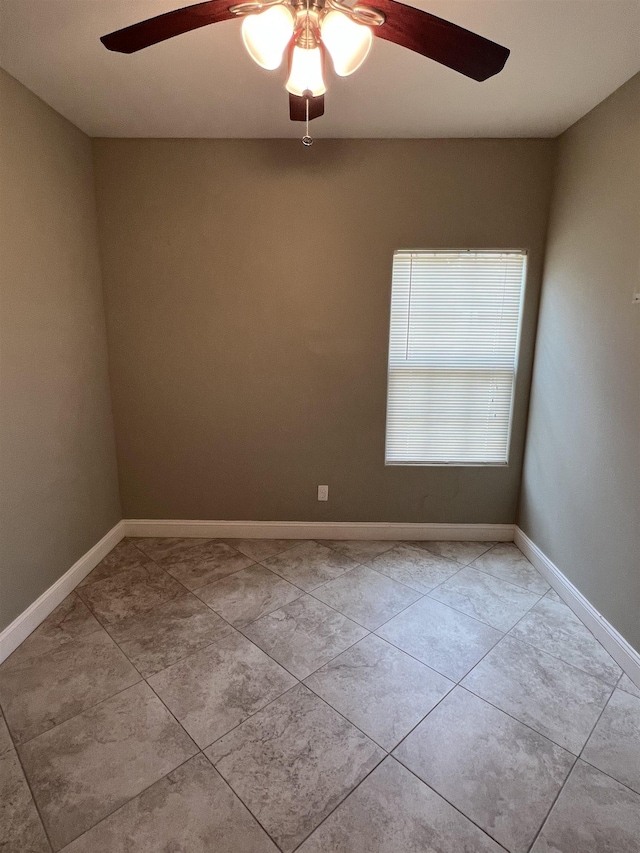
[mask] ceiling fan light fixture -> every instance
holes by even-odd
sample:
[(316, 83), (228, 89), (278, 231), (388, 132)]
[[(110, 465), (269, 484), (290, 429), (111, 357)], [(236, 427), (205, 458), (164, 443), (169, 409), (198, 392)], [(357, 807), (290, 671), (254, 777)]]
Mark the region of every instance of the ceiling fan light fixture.
[(258, 14), (250, 14), (244, 17), (242, 24), (242, 35), (245, 46), (253, 60), (265, 70), (275, 70), (281, 65), (284, 52), (293, 34), (294, 28), (294, 19), (290, 9), (285, 5), (280, 4), (271, 6)]
[(315, 98), (327, 92), (323, 77), (323, 59), (320, 47), (305, 48), (295, 45), (292, 52), (289, 77), (286, 84), (286, 89), (291, 95), (301, 96), (309, 90)]
[(355, 22), (340, 11), (332, 10), (324, 18), (321, 25), (321, 32), (322, 40), (332, 59), (335, 71), (338, 76), (344, 77), (348, 76), (357, 70), (365, 60), (372, 46), (373, 36), (370, 28)]

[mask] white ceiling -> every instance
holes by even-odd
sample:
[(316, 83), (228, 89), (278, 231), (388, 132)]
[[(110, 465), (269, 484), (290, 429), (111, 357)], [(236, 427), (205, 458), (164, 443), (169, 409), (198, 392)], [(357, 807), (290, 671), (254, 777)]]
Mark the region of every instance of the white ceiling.
[[(325, 115), (311, 125), (316, 137), (499, 137), (556, 136), (640, 70), (640, 0), (411, 0), (414, 5), (462, 25), (510, 48), (512, 53), (502, 74), (480, 84), (400, 47), (377, 39), (365, 64), (350, 79), (329, 78)], [(254, 64), (242, 45), (238, 20), (206, 27), (129, 56), (108, 52), (99, 41), (100, 35), (185, 4), (187, 0), (0, 0), (0, 65), (91, 136), (154, 137), (288, 137), (301, 135), (301, 124), (289, 122), (283, 70), (268, 73)]]

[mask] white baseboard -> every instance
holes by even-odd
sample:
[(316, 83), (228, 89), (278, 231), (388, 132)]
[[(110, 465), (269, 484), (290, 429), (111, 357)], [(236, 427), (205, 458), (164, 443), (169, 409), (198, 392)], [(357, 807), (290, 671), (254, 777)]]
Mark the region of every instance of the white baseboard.
[(34, 631), (42, 622), (89, 573), (126, 535), (124, 522), (120, 521), (86, 553), (61, 577), (21, 614), (0, 633), (0, 663), (6, 659), (30, 633)]
[(127, 536), (144, 537), (193, 537), (216, 538), (331, 539), (419, 540), (427, 541), (440, 540), (471, 541), (513, 541), (515, 526), (510, 524), (448, 524), (426, 523), (358, 522), (285, 522), (263, 521), (209, 521), (187, 520), (140, 520), (130, 519), (124, 521)]
[(514, 540), (516, 545), (596, 638), (636, 685), (640, 686), (640, 655), (599, 612), (559, 569), (520, 528), (516, 526)]

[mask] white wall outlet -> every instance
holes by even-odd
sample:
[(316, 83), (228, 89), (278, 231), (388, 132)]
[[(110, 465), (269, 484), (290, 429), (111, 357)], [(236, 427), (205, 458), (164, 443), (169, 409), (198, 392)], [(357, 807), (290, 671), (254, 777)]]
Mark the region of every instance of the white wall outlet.
[(320, 501), (328, 501), (328, 485), (319, 485), (318, 487), (317, 500)]
[(639, 291), (635, 293), (634, 294), (632, 301), (633, 304), (640, 304), (640, 291)]

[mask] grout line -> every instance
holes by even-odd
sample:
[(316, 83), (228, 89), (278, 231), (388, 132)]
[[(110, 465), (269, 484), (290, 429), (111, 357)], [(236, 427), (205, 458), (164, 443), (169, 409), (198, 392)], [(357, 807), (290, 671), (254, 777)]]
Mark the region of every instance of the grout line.
[[(513, 719), (533, 731), (545, 738), (560, 748), (573, 755), (577, 758), (580, 757), (566, 746), (555, 740), (547, 734), (545, 734), (536, 729), (531, 725), (516, 717), (511, 713), (480, 694), (475, 692), (471, 687), (462, 683), (463, 679), (459, 682), (459, 686), (466, 690), (475, 696)], [(467, 675), (470, 675), (471, 673), (481, 661), (479, 661)], [(605, 704), (608, 704), (609, 698)], [(613, 688), (611, 690), (613, 694)]]
[[(300, 682), (307, 678), (321, 668), (330, 663), (346, 651), (364, 639), (372, 633), (366, 629), (361, 629), (366, 631), (365, 635), (350, 643), (325, 662), (321, 664), (302, 678), (292, 672), (282, 663), (272, 656), (269, 652), (264, 649), (256, 642), (244, 634), (244, 630), (254, 624), (255, 622), (247, 626), (240, 632), (245, 638), (259, 649), (266, 655)], [(356, 627), (361, 628), (360, 624), (353, 623)], [(339, 611), (333, 611), (346, 618)], [(294, 600), (298, 601), (299, 599)]]
[[(499, 631), (504, 634), (506, 634), (512, 629), (510, 628), (506, 631), (505, 631), (493, 625), (459, 609), (448, 603), (443, 602), (433, 596), (432, 593), (439, 588), (445, 585), (448, 581), (444, 581), (428, 593), (425, 594), (440, 604), (444, 604), (459, 613), (470, 618), (474, 619), (484, 625)], [(544, 596), (538, 596), (538, 600), (537, 600), (527, 607), (526, 611), (518, 617), (516, 624), (534, 608)], [(449, 580), (456, 576), (452, 576)]]
[[(232, 630), (213, 640), (207, 641), (201, 646), (195, 649), (191, 649), (182, 656), (174, 660), (157, 670), (146, 675), (140, 670), (139, 665), (135, 663), (134, 659), (123, 649), (120, 643), (110, 633), (109, 635), (112, 640), (138, 672), (142, 678), (146, 681), (156, 675), (198, 653), (215, 645), (222, 640), (232, 636), (231, 631), (238, 631), (225, 620), (223, 621)], [(123, 640), (124, 643), (131, 642), (130, 640)], [(214, 615), (219, 615), (213, 611)]]
[(150, 554), (139, 544), (139, 540), (154, 539), (179, 539), (186, 542), (193, 539), (193, 544), (188, 545), (184, 544), (184, 551), (188, 551), (204, 544), (208, 541), (223, 541), (215, 537), (128, 537), (124, 537), (129, 541), (145, 556), (154, 562), (158, 562), (156, 558)]
[(97, 827), (121, 809), (125, 808), (129, 804), (141, 796), (157, 784), (166, 779), (169, 775), (182, 767), (198, 755), (200, 750), (178, 764), (171, 770), (161, 776), (153, 782), (146, 786), (140, 791), (113, 809), (85, 830), (66, 843), (64, 847), (60, 849), (59, 853), (64, 853), (67, 847)]
[(509, 853), (508, 849), (493, 837), (474, 820), (467, 815), (457, 806), (445, 797), (430, 784), (423, 779), (410, 768), (394, 756), (389, 756), (396, 761), (407, 771), (430, 790), (438, 797), (446, 802), (459, 814), (466, 820), (475, 826), (483, 835), (487, 837), (501, 848), (505, 853)]
[(270, 572), (279, 579), (284, 581), (297, 589), (301, 589), (296, 585), (274, 572), (268, 567), (258, 561), (254, 561), (253, 563), (241, 569), (236, 570), (224, 576), (217, 578), (189, 591), (198, 597), (197, 593), (205, 589), (214, 586), (245, 571), (249, 571), (255, 568), (263, 568)]
[(597, 726), (605, 712), (612, 698), (616, 688), (615, 689), (615, 685), (611, 690), (611, 692), (606, 702), (603, 707), (590, 731), (588, 736), (585, 741), (579, 753), (578, 754), (578, 758), (582, 758), (582, 755)]
[[(572, 666), (576, 669), (591, 677), (596, 678), (610, 686), (604, 679), (600, 677), (588, 672), (580, 667), (546, 650), (523, 638), (516, 636), (513, 632), (520, 623), (535, 610), (542, 600), (547, 597), (548, 593), (545, 593), (536, 604), (529, 608), (506, 633), (506, 635), (512, 635), (512, 638), (532, 647), (568, 665)], [(619, 675), (614, 688), (615, 689), (625, 671), (622, 669), (592, 633), (573, 612), (563, 600), (560, 604), (569, 610), (570, 615), (576, 618), (581, 626), (587, 630), (600, 646), (617, 668), (621, 670), (621, 675)], [(551, 587), (549, 591), (554, 591)]]
[(531, 844), (527, 851), (531, 851), (543, 831), (545, 826), (549, 819), (554, 808), (573, 773), (578, 763), (579, 759), (577, 756), (570, 770), (562, 784), (546, 814)]
[(320, 583), (315, 586), (310, 590), (303, 587), (281, 574), (272, 566), (267, 564), (267, 560), (263, 563), (258, 564), (267, 569), (281, 579), (301, 590), (304, 593), (309, 594), (313, 591), (343, 577), (356, 568), (362, 565), (362, 564), (357, 563), (344, 569), (341, 574)]
[[(435, 668), (434, 664), (428, 664), (423, 660), (405, 649), (393, 641), (376, 633), (378, 629), (374, 632), (370, 632), (376, 637), (424, 666), (444, 678), (456, 685), (463, 679), (457, 680)], [(473, 665), (472, 670), (504, 637), (500, 637), (488, 651), (479, 659), (477, 663)], [(464, 678), (472, 671), (470, 670), (461, 677)]]
[(201, 754), (209, 763), (213, 770), (229, 790), (232, 796), (238, 800), (263, 831), (267, 837), (274, 845), (278, 850), (282, 851), (282, 849), (273, 838), (266, 828), (228, 781), (216, 767), (209, 757), (201, 749)]
[(321, 589), (336, 581), (340, 580), (353, 572), (360, 567), (374, 572), (387, 580), (389, 580), (421, 596), (425, 594), (421, 591), (380, 571), (374, 567), (371, 563), (357, 563), (356, 565), (349, 568), (342, 574), (336, 577), (324, 582), (313, 589), (311, 592)]
[(430, 715), (435, 709), (441, 705), (450, 694), (454, 691), (458, 684), (454, 683), (438, 701), (421, 719), (420, 721), (413, 726), (389, 752), (389, 755), (397, 759), (393, 754), (401, 745)]
[(30, 781), (25, 770), (22, 759), (16, 747), (14, 749), (15, 754), (33, 803), (35, 809), (39, 819), (51, 851), (56, 849), (52, 842), (39, 805), (36, 798)]
[(627, 784), (621, 781), (607, 772), (602, 770), (583, 757), (581, 755), (578, 760), (602, 775), (606, 776), (614, 782), (627, 790), (636, 797), (640, 797), (640, 791), (633, 789)]
[[(474, 557), (469, 561), (465, 563), (461, 563), (456, 559), (449, 557), (445, 557), (429, 549), (427, 543), (431, 541), (450, 542), (455, 540), (414, 540), (420, 548), (429, 551), (429, 553), (435, 556), (442, 557), (458, 564), (462, 568), (469, 567), (476, 560), (485, 555), (498, 544), (513, 544), (511, 543), (497, 543), (495, 542), (488, 544), (484, 551)], [(460, 540), (461, 544), (465, 544), (464, 540)]]
[(619, 678), (597, 719), (577, 758), (576, 765), (578, 760), (581, 761), (629, 790), (636, 795), (640, 795), (640, 791), (636, 791), (628, 785), (595, 765), (582, 756), (590, 740), (612, 699), (616, 689), (622, 689), (618, 686), (623, 677), (624, 671)]
[[(496, 579), (512, 585), (524, 590), (544, 597), (553, 588), (545, 579), (526, 556), (514, 545), (520, 554), (536, 575), (547, 585), (548, 589), (543, 593), (539, 593), (515, 581), (507, 579), (493, 573), (487, 569), (474, 565), (475, 562), (482, 557), (487, 555), (488, 551), (484, 552), (466, 566), (477, 571), (487, 574)], [(512, 543), (499, 543), (502, 544), (514, 544)]]
[[(334, 545), (327, 544), (328, 541), (342, 541), (346, 542), (353, 541), (381, 541), (390, 542), (389, 547), (369, 559), (372, 560), (381, 555), (387, 552), (397, 545), (397, 543), (405, 540), (352, 540), (348, 539), (342, 540), (329, 540), (315, 539), (307, 541), (313, 541), (343, 556), (347, 556), (351, 559), (356, 559), (347, 554), (346, 554)], [(361, 565), (366, 565), (357, 560), (355, 560)]]
[[(231, 623), (218, 611), (210, 604), (196, 596), (201, 602), (235, 630), (239, 632), (263, 618), (292, 603), (302, 597), (305, 593), (293, 584), (288, 584), (300, 594), (288, 601), (280, 604), (274, 604), (273, 608), (265, 611), (255, 618), (239, 626)], [(280, 580), (285, 580), (276, 575), (275, 575)]]
[(363, 783), (375, 770), (379, 768), (384, 761), (390, 758), (390, 754), (385, 754), (383, 758), (378, 761), (370, 771), (366, 773), (360, 781), (339, 800), (339, 801), (324, 817), (302, 840), (294, 849), (293, 853), (301, 847), (325, 822)]
[[(547, 650), (524, 638), (511, 634), (513, 628), (504, 635), (534, 649), (553, 658), (558, 661), (579, 671), (588, 677), (600, 681), (608, 687), (612, 687), (611, 682), (606, 680), (601, 676), (588, 672), (581, 667)], [(620, 675), (612, 688), (615, 689), (620, 678)], [(614, 663), (613, 658), (611, 659)]]
[(35, 740), (54, 731), (60, 727), (66, 724), (106, 702), (120, 695), (128, 690), (146, 681), (141, 675), (137, 681), (107, 696), (79, 711), (71, 716), (40, 732), (27, 739), (16, 744), (16, 750), (21, 749)]
[(11, 743), (10, 747), (0, 755), (0, 759), (3, 759), (12, 752), (14, 753), (27, 787), (47, 841), (51, 850), (54, 850), (40, 807), (36, 799), (32, 786), (25, 769), (22, 759), (18, 750), (18, 745), (6, 722), (6, 717), (3, 715)]
[(201, 749), (190, 734), (177, 718), (169, 706), (163, 700), (146, 678), (145, 682), (154, 695), (160, 702), (175, 722), (191, 741), (196, 751), (194, 755)]
[(566, 746), (559, 743), (548, 735), (543, 733), (536, 729), (531, 725), (523, 721), (486, 698), (476, 693), (469, 687), (459, 682), (457, 686), (466, 691), (476, 698), (481, 700), (503, 714), (510, 718), (517, 723), (525, 727), (539, 736), (543, 738), (570, 755), (577, 760), (578, 755)]
[[(478, 567), (472, 563), (465, 567), (493, 578), (494, 579), (510, 585), (520, 590), (524, 591), (542, 598), (546, 596), (550, 588), (551, 590), (550, 584), (548, 589), (541, 593), (536, 590), (531, 589), (515, 582), (515, 581), (506, 579), (482, 568)], [(540, 573), (533, 567), (537, 574)]]
[[(239, 728), (255, 716), (266, 709), (273, 704), (281, 699), (288, 693), (303, 683), (296, 678), (296, 683), (271, 700), (263, 706), (246, 717), (223, 734), (217, 737), (210, 743), (201, 749), (203, 753), (224, 738)], [(214, 767), (216, 766), (211, 762)]]

